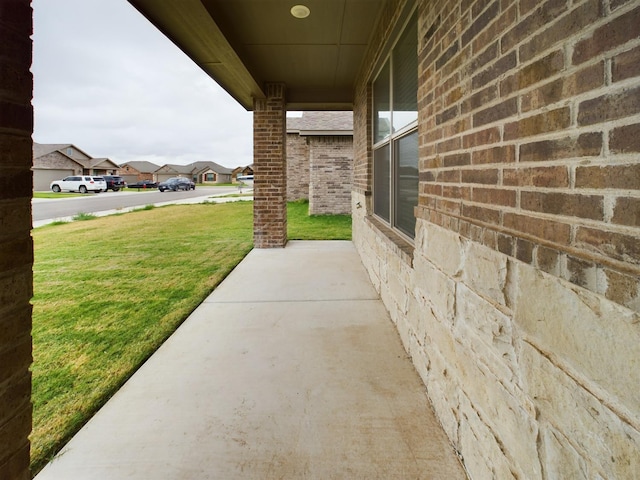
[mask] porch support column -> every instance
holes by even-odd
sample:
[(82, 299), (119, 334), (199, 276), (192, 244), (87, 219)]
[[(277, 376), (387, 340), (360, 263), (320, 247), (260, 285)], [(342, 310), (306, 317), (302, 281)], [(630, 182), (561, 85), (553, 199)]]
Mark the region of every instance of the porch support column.
[(266, 99), (254, 99), (254, 244), (255, 248), (283, 248), (287, 241), (286, 178), (286, 116), (285, 85), (280, 83), (266, 84)]
[(33, 250), (31, 237), (32, 155), (33, 112), (31, 104), (33, 85), (30, 69), (32, 54), (32, 19), (31, 0), (0, 0), (0, 63), (2, 67), (0, 75), (0, 479), (27, 480), (31, 478), (29, 470), (29, 438), (32, 418), (30, 365), (32, 358), (31, 327), (31, 311)]

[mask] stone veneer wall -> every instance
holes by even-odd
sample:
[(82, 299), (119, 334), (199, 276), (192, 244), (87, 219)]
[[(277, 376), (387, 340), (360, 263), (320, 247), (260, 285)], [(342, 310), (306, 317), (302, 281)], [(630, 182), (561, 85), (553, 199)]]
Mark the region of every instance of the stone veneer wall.
[(31, 428), (31, 379), (29, 368), (32, 360), (31, 331), (31, 311), (33, 250), (31, 237), (32, 151), (33, 111), (31, 105), (33, 83), (30, 71), (31, 53), (32, 13), (29, 0), (3, 0), (0, 4), (0, 108), (0, 479), (29, 479), (29, 435)]
[(309, 159), (310, 167), (309, 214), (351, 214), (351, 197), (353, 158), (353, 136), (319, 136), (310, 138)]
[(354, 120), (356, 165), (352, 204), (354, 241), (421, 377), (437, 414), (472, 478), (580, 479), (637, 477), (640, 467), (640, 57), (640, 6), (635, 1), (419, 1), (419, 80), (420, 192), (415, 243), (407, 243), (371, 216), (370, 84), (377, 51), (382, 51), (406, 1), (391, 2), (370, 54), (371, 71), (364, 72), (358, 85)]
[(293, 201), (303, 199), (309, 199), (309, 149), (307, 137), (300, 136), (298, 132), (287, 134), (287, 201)]

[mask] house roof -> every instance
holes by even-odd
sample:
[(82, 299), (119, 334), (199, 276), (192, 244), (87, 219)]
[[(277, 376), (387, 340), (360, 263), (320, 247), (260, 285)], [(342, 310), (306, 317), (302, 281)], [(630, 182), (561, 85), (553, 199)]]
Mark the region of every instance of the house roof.
[(271, 82), (284, 83), (286, 87), (287, 109), (292, 110), (352, 110), (356, 76), (366, 62), (365, 57), (376, 26), (387, 9), (396, 4), (390, 0), (305, 0), (305, 5), (311, 10), (307, 18), (294, 18), (290, 9), (295, 2), (283, 0), (128, 0), (137, 9), (243, 106), (252, 111), (254, 99), (265, 98), (265, 84)]
[(154, 172), (182, 174), (184, 175), (198, 173), (207, 170), (212, 170), (217, 173), (222, 174), (231, 174), (232, 170), (211, 161), (199, 161), (186, 165), (166, 164), (156, 169)]
[[(72, 144), (40, 144), (33, 141), (33, 158), (35, 159), (54, 152), (58, 152), (63, 155), (79, 164), (84, 168), (89, 169), (98, 167), (105, 168), (119, 168), (118, 164), (107, 158), (93, 158), (88, 154), (74, 145)], [(69, 155), (66, 152), (69, 147), (73, 148), (73, 150), (79, 152), (88, 157), (87, 159)]]
[(76, 160), (81, 163), (84, 167), (89, 169), (94, 168), (119, 168), (119, 165), (114, 162), (108, 158), (92, 158), (88, 160), (78, 159)]
[(194, 167), (192, 171), (194, 173), (200, 172), (204, 170), (211, 170), (219, 174), (231, 174), (232, 170), (228, 168), (222, 166), (214, 162), (210, 161), (201, 161), (199, 162), (195, 162), (190, 165)]
[(132, 161), (124, 163), (120, 166), (122, 167), (128, 166), (142, 173), (150, 173), (155, 171), (160, 167), (152, 162), (144, 161)]
[(193, 170), (192, 166), (187, 165), (169, 164), (165, 164), (154, 171), (157, 172), (167, 173), (184, 174), (191, 174)]
[(325, 135), (353, 135), (353, 113), (350, 111), (308, 111), (303, 113), (302, 117), (287, 117), (287, 133), (298, 133), (302, 136)]
[(33, 158), (38, 158), (40, 157), (56, 151), (76, 161), (80, 160), (70, 156), (66, 154), (67, 148), (71, 147), (75, 150), (77, 150), (88, 157), (92, 157), (82, 150), (77, 147), (73, 144), (65, 143), (67, 144), (42, 144), (33, 142)]

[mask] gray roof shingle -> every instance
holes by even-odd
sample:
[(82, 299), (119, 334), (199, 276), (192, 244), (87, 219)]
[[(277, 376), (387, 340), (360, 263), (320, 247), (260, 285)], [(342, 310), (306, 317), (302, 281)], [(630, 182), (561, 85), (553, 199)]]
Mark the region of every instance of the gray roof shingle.
[(349, 111), (304, 111), (302, 117), (287, 117), (287, 131), (292, 132), (299, 131), (301, 135), (353, 135), (353, 112)]

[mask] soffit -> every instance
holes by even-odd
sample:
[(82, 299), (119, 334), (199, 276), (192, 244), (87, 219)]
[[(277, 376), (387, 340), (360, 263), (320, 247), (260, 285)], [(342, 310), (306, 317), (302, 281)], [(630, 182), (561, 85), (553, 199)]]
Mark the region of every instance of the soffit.
[[(382, 8), (390, 0), (302, 0), (296, 1), (268, 0), (128, 0), (134, 6), (248, 110), (253, 109), (253, 98), (263, 98), (264, 83), (279, 82), (286, 83), (288, 110), (348, 110), (352, 108), (355, 81)], [(311, 14), (306, 19), (296, 19), (290, 13), (291, 6), (299, 2), (309, 7)]]

